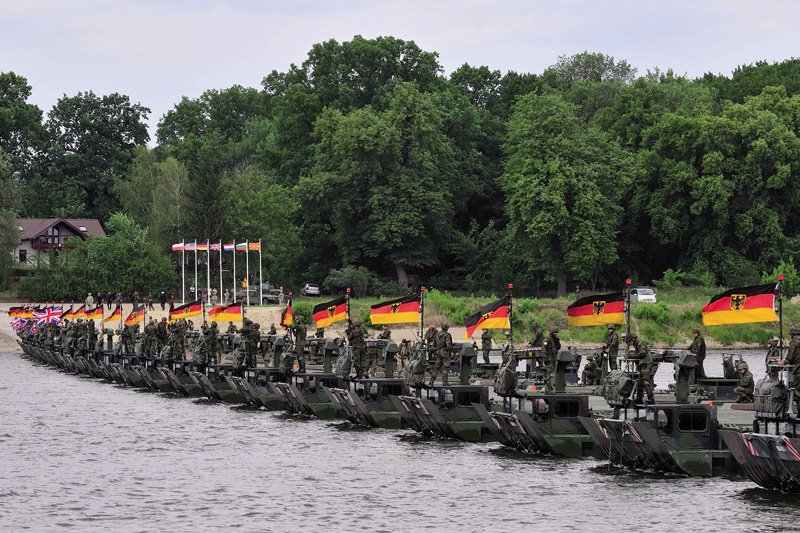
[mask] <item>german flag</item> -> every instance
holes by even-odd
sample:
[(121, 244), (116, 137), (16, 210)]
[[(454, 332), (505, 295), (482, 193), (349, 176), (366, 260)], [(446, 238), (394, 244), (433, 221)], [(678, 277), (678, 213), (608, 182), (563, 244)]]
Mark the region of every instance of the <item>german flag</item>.
[(202, 314), (202, 300), (196, 300), (175, 308), (170, 309), (169, 316), (170, 314), (169, 321), (170, 323), (182, 318), (188, 318), (200, 315)]
[(85, 318), (88, 320), (103, 319), (103, 310), (102, 305), (97, 305), (94, 309), (86, 311)]
[(625, 302), (625, 294), (622, 290), (614, 293), (588, 296), (577, 300), (570, 305), (567, 310), (568, 320), (568, 325), (571, 327), (575, 326), (580, 327), (607, 324), (625, 324), (625, 318), (624, 308)]
[(21, 317), (24, 311), (24, 307), (10, 307), (8, 311), (9, 317), (12, 318)]
[(505, 329), (510, 328), (509, 309), (509, 301), (504, 298), (486, 305), (477, 312), (465, 319), (465, 326), (467, 329), (464, 338), (466, 339), (470, 338), (478, 327), (489, 329)]
[(291, 292), (290, 295), (287, 299), (287, 305), (283, 312), (282, 311), (280, 323), (283, 329), (287, 329), (286, 326), (293, 324), (292, 303)]
[(313, 309), (313, 317), (317, 328), (326, 327), (333, 323), (347, 319), (347, 306), (345, 297), (341, 297), (332, 301), (316, 305)]
[(209, 311), (209, 319), (217, 321), (225, 321), (242, 322), (242, 304), (231, 304), (233, 305), (215, 307)]
[(703, 322), (706, 326), (714, 325), (735, 324), (759, 322), (772, 322), (779, 321), (774, 309), (775, 293), (777, 289), (777, 283), (772, 283), (763, 285), (735, 288), (713, 297), (707, 305), (702, 308)]
[(132, 326), (144, 320), (144, 314), (145, 310), (144, 305), (139, 305), (134, 308), (130, 314), (124, 321), (124, 325), (128, 326)]
[(373, 325), (384, 324), (409, 323), (419, 322), (419, 314), (421, 302), (421, 292), (416, 294), (393, 300), (372, 305), (370, 312), (370, 319)]
[(70, 308), (71, 309), (62, 315), (62, 320), (70, 319), (74, 319), (74, 316), (73, 307), (71, 304)]
[(109, 322), (113, 320), (116, 320), (121, 319), (121, 308), (116, 308), (111, 315), (107, 317), (102, 319), (103, 324), (104, 323)]
[(84, 303), (78, 310), (73, 313), (73, 318), (75, 319), (82, 318), (86, 318), (86, 307)]

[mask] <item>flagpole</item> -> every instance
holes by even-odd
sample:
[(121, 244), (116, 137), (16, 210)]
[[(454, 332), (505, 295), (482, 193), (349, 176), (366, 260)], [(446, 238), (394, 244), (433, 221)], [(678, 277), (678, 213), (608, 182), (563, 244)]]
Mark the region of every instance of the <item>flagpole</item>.
[(182, 249), (182, 289), (181, 293), (182, 297), (182, 304), (186, 303), (185, 302), (185, 240), (182, 240), (181, 251)]
[(513, 290), (513, 284), (508, 284), (507, 298), (508, 302), (508, 317), (509, 321), (510, 341), (511, 352), (513, 353), (514, 348), (513, 325), (513, 299), (511, 293), (512, 288)]
[(221, 239), (219, 242), (219, 273), (220, 287), (219, 298), (222, 299), (223, 295), (223, 274), (222, 261), (223, 243)]
[(346, 313), (348, 322), (348, 326), (352, 325), (350, 315), (350, 288), (346, 288)]
[[(211, 289), (210, 270), (210, 242), (211, 241), (207, 240), (207, 275), (206, 298), (210, 298)], [(205, 318), (204, 321), (205, 324)]]
[[(631, 328), (630, 313), (630, 291), (631, 279), (626, 279), (625, 301), (626, 301), (625, 307), (626, 329), (626, 347), (630, 337)], [(625, 356), (627, 359), (627, 346), (625, 352)]]
[(232, 294), (232, 298), (235, 303), (237, 293), (236, 288), (236, 274), (235, 276), (236, 270), (236, 242), (234, 239), (233, 248), (233, 271)]
[(196, 246), (197, 242), (195, 239), (194, 244), (194, 249), (195, 257), (194, 261), (195, 273), (195, 279), (194, 283), (195, 291), (195, 299), (199, 290), (198, 281), (197, 256), (197, 250)]
[(250, 291), (251, 281), (249, 278), (249, 242), (247, 239), (245, 243), (246, 263), (246, 273), (245, 280), (247, 281), (246, 294), (247, 298), (247, 302), (248, 308), (250, 305), (250, 294), (249, 296)]
[(421, 287), (420, 302), (419, 328), (419, 334), (420, 342), (423, 338), (424, 326), (424, 300), (425, 286)]
[(259, 288), (258, 292), (259, 302), (258, 300), (259, 305), (263, 302), (261, 297), (262, 293), (263, 275), (262, 259), (261, 244), (261, 239), (259, 239)]
[(777, 291), (779, 307), (779, 349), (780, 359), (783, 360), (783, 330), (782, 307), (782, 300), (781, 287), (783, 279), (783, 275), (778, 275), (778, 284)]

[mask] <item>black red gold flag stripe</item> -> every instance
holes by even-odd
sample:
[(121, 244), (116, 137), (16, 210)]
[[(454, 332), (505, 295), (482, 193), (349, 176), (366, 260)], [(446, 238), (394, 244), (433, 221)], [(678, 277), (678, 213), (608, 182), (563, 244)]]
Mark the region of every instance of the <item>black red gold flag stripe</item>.
[(607, 324), (625, 324), (625, 318), (624, 308), (625, 300), (625, 294), (622, 290), (618, 292), (600, 295), (593, 295), (578, 299), (569, 306), (567, 311), (568, 317), (568, 325), (580, 327)]
[(713, 325), (736, 324), (758, 322), (774, 322), (779, 320), (774, 308), (775, 293), (777, 289), (777, 283), (770, 283), (761, 285), (735, 288), (714, 296), (707, 305), (702, 308), (703, 323), (707, 326)]
[(313, 309), (313, 317), (317, 328), (326, 327), (333, 323), (347, 319), (347, 307), (346, 298), (343, 296), (332, 301), (316, 305)]
[(510, 306), (509, 300), (504, 298), (485, 305), (479, 311), (465, 319), (466, 332), (464, 336), (465, 339), (471, 338), (477, 327), (489, 329), (506, 329), (510, 328), (509, 306)]
[(370, 311), (370, 320), (373, 325), (385, 324), (408, 323), (420, 322), (419, 316), (421, 301), (421, 292), (405, 297), (372, 305)]

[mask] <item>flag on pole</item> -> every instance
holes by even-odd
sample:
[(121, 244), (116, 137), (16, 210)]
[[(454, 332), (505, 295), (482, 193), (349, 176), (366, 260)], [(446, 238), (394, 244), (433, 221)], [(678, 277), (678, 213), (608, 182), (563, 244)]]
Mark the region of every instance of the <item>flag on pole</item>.
[(221, 249), (221, 244), (219, 243), (212, 243), (210, 246), (210, 250), (213, 251), (220, 251)]
[(235, 243), (230, 243), (228, 244), (224, 244), (223, 246), (223, 250), (226, 251), (235, 251)]
[(202, 303), (199, 299), (180, 306), (171, 308), (169, 312), (169, 322), (171, 323), (179, 319), (193, 317), (202, 314)]
[(48, 307), (42, 310), (35, 311), (32, 318), (36, 321), (36, 325), (55, 323), (60, 323), (63, 310), (63, 306), (54, 306), (52, 307)]
[(464, 336), (465, 339), (472, 337), (473, 333), (479, 327), (483, 329), (510, 329), (509, 301), (504, 298), (485, 305), (479, 311), (465, 319), (466, 332)]
[(117, 320), (121, 318), (121, 309), (117, 307), (110, 316), (102, 319), (102, 322), (105, 323), (115, 320)]
[(759, 322), (774, 322), (779, 320), (774, 309), (775, 293), (777, 289), (777, 283), (768, 284), (736, 288), (714, 296), (707, 305), (702, 308), (703, 323), (707, 326), (714, 325), (735, 324)]
[(82, 318), (86, 318), (86, 306), (84, 303), (78, 310), (73, 313), (73, 318), (75, 319)]
[(416, 294), (393, 300), (372, 305), (370, 311), (370, 319), (373, 325), (383, 324), (412, 323), (419, 321), (419, 317), (421, 297), (421, 292)]
[(209, 247), (208, 243), (197, 243), (196, 246), (196, 250), (199, 251), (208, 251)]
[(172, 251), (184, 251), (184, 243), (178, 243), (172, 245)]
[(313, 317), (317, 328), (326, 327), (333, 323), (347, 319), (347, 311), (346, 298), (343, 296), (332, 301), (316, 305), (313, 309)]
[(580, 327), (607, 324), (625, 324), (625, 315), (624, 311), (625, 299), (625, 294), (622, 290), (614, 293), (588, 296), (577, 300), (570, 305), (567, 310), (568, 318), (568, 325)]
[(184, 246), (184, 251), (195, 251), (197, 250), (197, 246), (196, 242), (192, 242), (188, 243), (187, 241)]
[(70, 308), (71, 309), (62, 315), (62, 319), (66, 320), (68, 319), (72, 319), (74, 318), (73, 307), (71, 304)]
[(11, 321), (11, 327), (15, 330), (13, 331), (18, 331), (27, 323), (28, 319), (19, 316), (15, 316)]
[(242, 322), (242, 304), (234, 304), (226, 306), (220, 306), (210, 310), (208, 314), (211, 320), (222, 321), (227, 321)]
[(292, 303), (291, 292), (287, 300), (286, 307), (282, 313), (280, 322), (283, 329), (287, 329), (286, 326), (293, 324)]
[(248, 249), (248, 244), (246, 243), (238, 243), (240, 244), (236, 244), (236, 251), (247, 251)]
[(8, 311), (9, 317), (12, 318), (20, 317), (23, 313), (24, 309), (23, 307), (10, 307)]
[(103, 309), (102, 305), (97, 305), (95, 308), (86, 312), (86, 319), (89, 320), (99, 319), (103, 319)]
[(128, 317), (124, 320), (124, 325), (128, 326), (132, 326), (141, 322), (144, 320), (144, 314), (145, 310), (144, 305), (137, 305), (132, 311)]
[(248, 243), (248, 250), (251, 251), (260, 251), (260, 242), (252, 242)]

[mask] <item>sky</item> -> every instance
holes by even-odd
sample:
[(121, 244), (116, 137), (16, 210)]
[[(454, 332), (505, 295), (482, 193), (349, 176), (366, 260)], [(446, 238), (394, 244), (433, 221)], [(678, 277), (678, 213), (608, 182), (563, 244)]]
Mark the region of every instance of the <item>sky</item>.
[(735, 67), (761, 60), (776, 62), (800, 55), (800, 33), (793, 28), (800, 15), (800, 1), (690, 0), (650, 1), (466, 0), (422, 1), (263, 0), (0, 0), (0, 72), (12, 71), (27, 78), (33, 94), (29, 100), (47, 114), (60, 98), (91, 90), (98, 96), (118, 92), (151, 109), (148, 121), (153, 138), (158, 120), (184, 97), (196, 98), (208, 89), (224, 89), (236, 84), (259, 88), (262, 79), (273, 70), (286, 71), (292, 63), (301, 65), (312, 45), (332, 39), (342, 42), (361, 34), (365, 38), (388, 36), (414, 41), (422, 50), (437, 52), (446, 76), (465, 63), (505, 71), (540, 73), (562, 56), (594, 51), (627, 61), (642, 74), (657, 67), (694, 78), (709, 72), (730, 76)]

